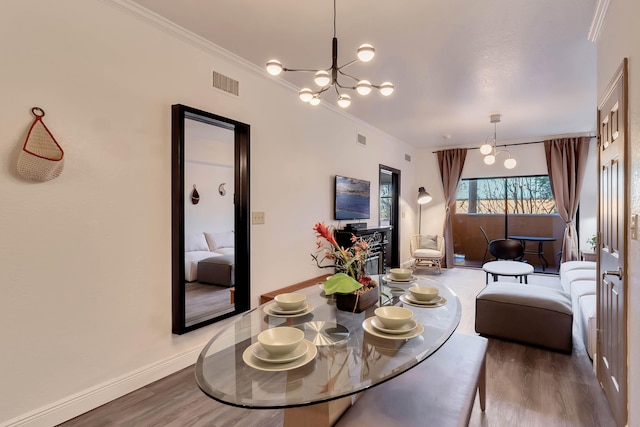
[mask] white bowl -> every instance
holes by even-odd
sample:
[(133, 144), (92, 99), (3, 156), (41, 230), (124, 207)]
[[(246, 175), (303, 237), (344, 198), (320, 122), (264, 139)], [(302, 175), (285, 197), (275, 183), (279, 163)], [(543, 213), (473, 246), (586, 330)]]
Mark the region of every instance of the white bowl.
[(283, 293), (275, 296), (274, 299), (278, 306), (283, 310), (288, 311), (300, 309), (303, 305), (306, 300), (306, 295), (299, 293)]
[(430, 301), (437, 297), (439, 293), (438, 289), (434, 287), (422, 286), (415, 285), (410, 287), (409, 286), (409, 291), (414, 299), (421, 301)]
[(399, 280), (405, 280), (410, 278), (412, 274), (412, 270), (411, 269), (399, 268), (393, 268), (389, 270), (390, 273), (392, 278)]
[(413, 318), (413, 312), (410, 310), (402, 307), (394, 306), (385, 306), (383, 307), (376, 308), (374, 312), (376, 316), (383, 324), (387, 329), (397, 329), (403, 326)]
[(303, 339), (304, 337), (304, 332), (299, 329), (291, 327), (277, 327), (268, 329), (260, 333), (257, 337), (258, 341), (266, 351), (275, 356), (283, 356), (294, 351)]

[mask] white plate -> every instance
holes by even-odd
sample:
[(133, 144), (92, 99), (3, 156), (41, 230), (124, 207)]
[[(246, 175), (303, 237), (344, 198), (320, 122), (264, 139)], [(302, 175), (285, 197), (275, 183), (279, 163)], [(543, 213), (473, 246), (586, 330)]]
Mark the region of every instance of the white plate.
[(273, 363), (286, 363), (291, 362), (303, 356), (308, 351), (308, 347), (304, 341), (301, 341), (294, 351), (284, 356), (275, 356), (265, 350), (259, 342), (252, 344), (252, 352), (255, 357), (260, 360), (264, 362)]
[(371, 323), (373, 327), (379, 331), (387, 334), (391, 334), (395, 335), (408, 333), (417, 327), (417, 322), (413, 319), (411, 320), (400, 328), (396, 329), (391, 329), (385, 328), (383, 324), (379, 319), (375, 317), (371, 317)]
[(270, 310), (272, 313), (286, 315), (297, 314), (307, 310), (308, 306), (308, 302), (305, 302), (300, 308), (292, 310), (288, 310), (282, 309), (277, 303), (271, 305)]
[(393, 283), (406, 284), (414, 282), (418, 280), (418, 278), (414, 276), (411, 276), (407, 279), (393, 279), (391, 275), (387, 274), (383, 278), (385, 281)]
[(383, 338), (395, 340), (403, 340), (413, 338), (421, 335), (424, 331), (424, 327), (418, 322), (416, 326), (412, 331), (402, 334), (389, 334), (382, 332), (378, 330), (372, 325), (371, 321), (374, 317), (371, 317), (364, 320), (362, 324), (364, 330), (372, 335)]
[(248, 347), (243, 353), (243, 359), (246, 364), (251, 367), (258, 370), (273, 372), (291, 370), (303, 366), (313, 360), (317, 354), (317, 349), (314, 344), (307, 340), (303, 340), (307, 347), (307, 350), (304, 356), (287, 363), (272, 363), (259, 360), (253, 353), (253, 345)]
[(297, 317), (302, 316), (308, 314), (312, 312), (314, 307), (311, 303), (307, 303), (306, 309), (304, 311), (298, 312), (294, 314), (278, 314), (272, 310), (275, 306), (277, 311), (277, 304), (274, 302), (271, 303), (264, 306), (263, 311), (267, 314), (274, 317)]
[(424, 307), (438, 307), (443, 306), (448, 302), (445, 298), (440, 296), (440, 297), (428, 302), (418, 301), (412, 298), (408, 293), (404, 295), (400, 296), (400, 300), (405, 303), (413, 306)]

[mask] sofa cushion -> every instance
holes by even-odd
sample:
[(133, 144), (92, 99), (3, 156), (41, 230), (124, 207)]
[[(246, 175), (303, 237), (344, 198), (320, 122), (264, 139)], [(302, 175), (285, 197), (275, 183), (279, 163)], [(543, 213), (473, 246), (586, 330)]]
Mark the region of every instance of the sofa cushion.
[(595, 280), (574, 280), (571, 285), (571, 292), (572, 308), (575, 313), (578, 309), (578, 301), (582, 296), (587, 295), (595, 295), (597, 286)]
[(590, 280), (596, 282), (596, 269), (575, 269), (566, 272), (561, 278), (561, 283), (563, 290), (567, 293), (572, 294), (572, 282), (577, 281)]
[(596, 270), (596, 262), (586, 261), (566, 261), (560, 265), (559, 274), (561, 278), (568, 271), (576, 269), (591, 269)]
[(597, 299), (596, 295), (584, 295), (579, 300), (579, 309), (581, 336), (584, 342), (585, 347), (592, 360), (593, 360), (596, 350), (597, 331), (596, 326), (597, 321), (596, 317)]

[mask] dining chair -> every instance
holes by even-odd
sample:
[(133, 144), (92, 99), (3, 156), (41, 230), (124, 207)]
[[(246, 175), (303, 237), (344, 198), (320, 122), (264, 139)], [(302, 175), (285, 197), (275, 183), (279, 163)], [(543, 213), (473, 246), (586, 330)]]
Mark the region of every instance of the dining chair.
[(511, 239), (495, 239), (490, 242), (488, 249), (492, 256), (499, 260), (521, 260), (524, 255), (524, 246), (519, 240)]
[(486, 256), (489, 251), (489, 247), (491, 242), (482, 226), (479, 227), (485, 239), (487, 244), (483, 257), (482, 264), (484, 264), (486, 259)]

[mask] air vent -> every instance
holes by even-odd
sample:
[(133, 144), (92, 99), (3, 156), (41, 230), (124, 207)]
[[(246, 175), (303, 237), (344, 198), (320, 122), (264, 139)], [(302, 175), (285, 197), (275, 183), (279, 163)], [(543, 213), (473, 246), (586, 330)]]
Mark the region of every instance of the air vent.
[(405, 154), (405, 161), (410, 162), (411, 162), (411, 155), (407, 154)]
[(239, 82), (231, 78), (217, 72), (213, 71), (213, 87), (236, 96), (239, 96)]
[(357, 142), (359, 145), (366, 146), (366, 137), (364, 135), (358, 134), (357, 137)]

